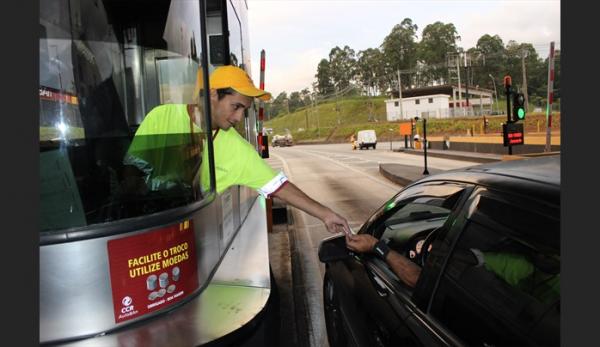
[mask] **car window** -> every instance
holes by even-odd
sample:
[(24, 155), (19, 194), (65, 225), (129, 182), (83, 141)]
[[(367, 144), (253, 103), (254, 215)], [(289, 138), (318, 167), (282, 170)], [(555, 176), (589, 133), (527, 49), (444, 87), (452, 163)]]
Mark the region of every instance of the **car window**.
[(412, 187), (404, 191), (394, 200), (386, 204), (394, 206), (380, 215), (378, 219), (372, 223), (370, 231), (376, 238), (388, 240), (390, 248), (409, 257), (409, 251), (414, 250), (418, 242), (423, 240), (429, 233), (443, 225), (468, 186), (462, 184), (445, 182), (441, 183), (425, 184)]
[[(523, 199), (513, 199), (485, 194), (473, 202), (474, 211), (468, 219), (456, 244), (451, 253), (432, 303), (431, 313), (459, 337), (472, 345), (559, 345), (560, 301), (560, 248), (552, 246), (559, 237), (558, 229), (559, 221), (555, 210), (540, 203)], [(535, 239), (534, 235), (542, 235), (544, 227), (546, 232), (544, 237)], [(523, 225), (527, 225), (527, 232), (522, 231)]]

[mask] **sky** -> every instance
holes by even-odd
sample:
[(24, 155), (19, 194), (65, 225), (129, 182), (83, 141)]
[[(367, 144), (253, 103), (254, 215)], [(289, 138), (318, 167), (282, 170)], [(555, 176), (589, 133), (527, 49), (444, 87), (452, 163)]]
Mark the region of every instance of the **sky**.
[(264, 49), (266, 54), (265, 87), (275, 97), (284, 90), (287, 94), (307, 88), (311, 91), (319, 61), (328, 58), (329, 52), (336, 46), (343, 48), (346, 44), (357, 53), (362, 50), (379, 47), (395, 25), (400, 23), (405, 18), (409, 18), (418, 26), (417, 43), (421, 38), (421, 32), (428, 25), (439, 21), (445, 24), (453, 23), (461, 39), (457, 45), (466, 49), (474, 47), (478, 39), (485, 34), (498, 35), (505, 45), (511, 40), (532, 44), (542, 59), (547, 57), (551, 40), (555, 42), (555, 48), (560, 50), (560, 0), (423, 0), (419, 1), (403, 0), (247, 0), (248, 8), (252, 78), (258, 86), (260, 79), (260, 51)]

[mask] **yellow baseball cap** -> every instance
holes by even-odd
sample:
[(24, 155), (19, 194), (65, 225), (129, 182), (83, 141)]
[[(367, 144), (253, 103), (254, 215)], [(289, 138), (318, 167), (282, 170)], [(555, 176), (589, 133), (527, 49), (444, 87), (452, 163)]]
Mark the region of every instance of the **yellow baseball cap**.
[(264, 101), (271, 99), (271, 94), (255, 87), (252, 80), (245, 71), (235, 66), (228, 65), (226, 66), (221, 66), (215, 69), (210, 76), (209, 81), (211, 89), (216, 89), (231, 88), (243, 95), (251, 97), (256, 97)]

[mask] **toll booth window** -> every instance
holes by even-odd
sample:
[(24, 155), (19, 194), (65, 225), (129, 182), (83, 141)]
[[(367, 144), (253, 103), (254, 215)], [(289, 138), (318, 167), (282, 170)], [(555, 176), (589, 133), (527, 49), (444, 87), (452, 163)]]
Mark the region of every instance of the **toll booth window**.
[[(203, 102), (203, 76), (200, 57), (202, 32), (197, 14), (200, 10), (198, 2), (184, 1), (123, 2), (119, 1), (71, 0), (59, 2), (41, 1), (40, 6), (40, 81), (39, 94), (41, 214), (41, 231), (50, 232), (118, 221), (173, 209), (200, 201), (211, 192), (207, 147), (208, 137), (206, 108)], [(155, 13), (166, 13), (161, 18)]]

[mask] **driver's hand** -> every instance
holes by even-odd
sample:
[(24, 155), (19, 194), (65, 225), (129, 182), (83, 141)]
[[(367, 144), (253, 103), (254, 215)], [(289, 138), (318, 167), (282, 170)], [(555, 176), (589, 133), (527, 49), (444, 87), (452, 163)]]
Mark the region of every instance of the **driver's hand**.
[(361, 253), (371, 252), (378, 241), (375, 237), (367, 234), (361, 234), (359, 235), (346, 235), (346, 244), (347, 248), (351, 250), (356, 252)]

